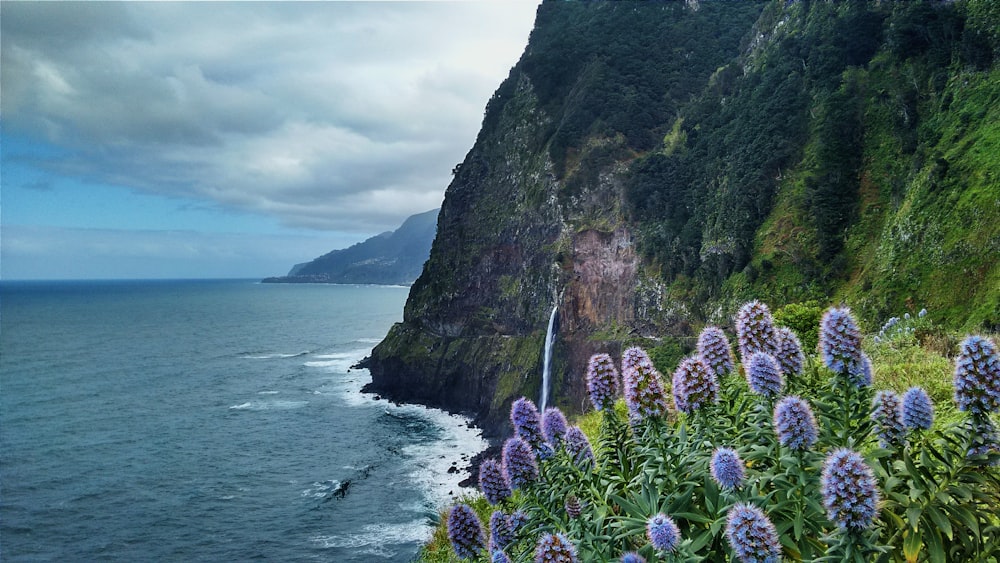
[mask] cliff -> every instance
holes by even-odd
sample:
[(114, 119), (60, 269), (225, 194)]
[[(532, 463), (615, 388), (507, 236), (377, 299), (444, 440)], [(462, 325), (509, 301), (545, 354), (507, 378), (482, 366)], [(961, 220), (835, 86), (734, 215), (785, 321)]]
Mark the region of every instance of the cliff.
[(488, 432), (503, 434), (510, 402), (521, 394), (538, 397), (545, 328), (552, 306), (559, 306), (559, 329), (554, 356), (553, 402), (571, 412), (586, 409), (582, 376), (588, 356), (634, 344), (646, 346), (665, 373), (689, 347), (695, 330), (709, 321), (726, 325), (739, 303), (754, 296), (779, 305), (811, 300), (846, 301), (874, 320), (916, 305), (957, 329), (1000, 326), (1000, 80), (996, 9), (988, 2), (702, 2), (543, 2), (525, 53), (487, 105), (481, 132), (448, 187), (430, 257), (411, 290), (402, 320), (372, 352), (370, 390), (398, 400), (419, 402), (472, 413)]
[(436, 231), (437, 209), (408, 217), (397, 230), (382, 233), (345, 249), (332, 251), (309, 262), (295, 265), (286, 276), (263, 279), (263, 283), (322, 283), (404, 285), (412, 283), (422, 271), (423, 264), (427, 260)]

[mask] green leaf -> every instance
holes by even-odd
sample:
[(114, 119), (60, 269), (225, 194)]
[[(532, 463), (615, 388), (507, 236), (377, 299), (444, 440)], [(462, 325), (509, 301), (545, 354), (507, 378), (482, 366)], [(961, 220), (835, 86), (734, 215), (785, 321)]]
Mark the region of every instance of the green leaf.
[(933, 522), (938, 528), (949, 540), (953, 540), (953, 533), (950, 521), (940, 511), (935, 505), (929, 505), (927, 508), (927, 512)]
[(912, 530), (908, 530), (904, 532), (903, 551), (906, 561), (911, 563), (917, 561), (922, 545), (921, 537), (920, 533)]

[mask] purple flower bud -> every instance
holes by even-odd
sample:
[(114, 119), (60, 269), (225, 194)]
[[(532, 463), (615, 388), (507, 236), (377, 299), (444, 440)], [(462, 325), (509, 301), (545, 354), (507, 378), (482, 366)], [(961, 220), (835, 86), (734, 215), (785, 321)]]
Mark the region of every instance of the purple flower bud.
[(795, 333), (790, 329), (786, 327), (782, 327), (777, 330), (779, 341), (778, 351), (775, 358), (778, 362), (782, 371), (786, 376), (795, 375), (802, 373), (805, 360), (800, 341)]
[(820, 323), (819, 346), (820, 353), (826, 366), (833, 371), (839, 373), (846, 373), (858, 359), (861, 352), (861, 335), (856, 323), (848, 308), (830, 308), (824, 314)]
[(530, 445), (522, 439), (516, 436), (506, 440), (502, 453), (502, 465), (511, 489), (520, 489), (538, 479), (538, 467), (535, 454)]
[(885, 448), (891, 448), (901, 445), (905, 437), (905, 428), (903, 420), (902, 406), (898, 395), (894, 391), (883, 390), (877, 392), (873, 399), (870, 418), (875, 423), (876, 432), (879, 437), (880, 445)]
[(612, 407), (618, 392), (620, 376), (610, 355), (606, 354), (596, 354), (591, 357), (588, 365), (586, 379), (589, 396), (596, 410), (603, 410)]
[(464, 504), (456, 504), (450, 511), (447, 524), (449, 538), (457, 557), (465, 559), (474, 559), (485, 546), (485, 540), (481, 522), (472, 508)]
[(565, 438), (565, 434), (567, 430), (567, 421), (561, 410), (556, 407), (549, 407), (545, 409), (542, 421), (542, 431), (547, 441), (555, 447), (559, 446)]
[(768, 307), (760, 301), (754, 300), (743, 305), (737, 313), (735, 322), (740, 353), (744, 363), (753, 353), (762, 352), (774, 356), (777, 351), (777, 339), (772, 317)]
[(527, 514), (521, 509), (517, 509), (510, 515), (509, 520), (510, 525), (513, 532), (517, 532), (520, 528), (526, 524), (528, 520)]
[(494, 505), (511, 496), (512, 492), (506, 476), (500, 463), (495, 459), (487, 459), (480, 464), (479, 473), (480, 488), (490, 505)]
[(719, 447), (713, 453), (710, 465), (711, 476), (722, 489), (734, 489), (739, 487), (743, 484), (744, 476), (744, 465), (739, 455), (734, 449), (723, 447)]
[(1000, 433), (989, 418), (985, 417), (981, 417), (973, 420), (974, 441), (968, 453), (968, 456), (987, 455), (993, 452), (1000, 453)]
[(665, 514), (659, 513), (650, 518), (647, 522), (647, 535), (654, 548), (659, 551), (670, 552), (674, 551), (680, 542), (680, 531), (674, 520)]
[(577, 563), (576, 549), (566, 536), (560, 533), (554, 534), (547, 533), (541, 537), (536, 547), (535, 554), (535, 563)]
[(623, 554), (620, 560), (621, 563), (647, 563), (645, 558), (635, 552), (628, 552)]
[(511, 563), (511, 560), (507, 554), (501, 550), (493, 550), (491, 557), (491, 563)]
[(824, 463), (821, 478), (821, 491), (823, 502), (830, 520), (842, 528), (850, 528), (858, 530), (868, 529), (872, 524), (877, 513), (879, 497), (873, 472), (858, 453), (846, 448), (841, 448), (829, 453)]
[(767, 516), (758, 508), (752, 505), (743, 503), (737, 503), (728, 512), (725, 533), (727, 540), (740, 563), (778, 563), (781, 551), (776, 528)]
[(511, 518), (499, 510), (492, 512), (490, 520), (490, 551), (502, 550), (514, 541), (515, 537), (515, 530), (512, 525)]
[(532, 400), (522, 397), (513, 402), (511, 407), (510, 418), (516, 434), (531, 445), (533, 447), (537, 448), (545, 441), (541, 429), (541, 418), (538, 409)]
[(566, 450), (571, 456), (574, 462), (578, 465), (592, 464), (594, 460), (593, 450), (588, 439), (581, 429), (577, 426), (572, 426), (567, 430), (566, 437)]
[(934, 410), (932, 401), (926, 391), (920, 387), (912, 387), (905, 392), (903, 399), (903, 422), (905, 426), (911, 429), (930, 429), (933, 424), (934, 416)]
[(574, 519), (580, 517), (583, 508), (580, 500), (575, 495), (568, 495), (565, 500), (564, 507), (569, 518)]
[(720, 378), (734, 370), (734, 362), (729, 342), (724, 332), (720, 328), (713, 326), (708, 326), (700, 333), (697, 345), (698, 354), (706, 365)]
[(690, 414), (710, 404), (718, 401), (718, 382), (715, 373), (697, 357), (691, 357), (682, 361), (674, 373), (672, 381), (672, 392), (677, 409), (685, 413)]
[(954, 396), (960, 410), (978, 414), (988, 414), (1000, 408), (1000, 361), (995, 344), (991, 340), (974, 334), (961, 342), (959, 355), (956, 359), (954, 377)]
[(640, 420), (648, 418), (658, 418), (664, 416), (668, 410), (660, 375), (645, 352), (639, 348), (634, 347), (626, 350), (623, 356), (623, 366), (622, 370), (625, 400), (631, 415)]
[(781, 445), (793, 450), (805, 450), (809, 448), (816, 442), (818, 435), (817, 424), (812, 410), (806, 401), (796, 396), (789, 396), (781, 400), (774, 409), (773, 423)]
[(776, 398), (780, 393), (783, 386), (783, 380), (780, 368), (774, 358), (766, 353), (757, 352), (750, 355), (749, 359), (744, 367), (748, 383), (751, 391), (768, 398)]

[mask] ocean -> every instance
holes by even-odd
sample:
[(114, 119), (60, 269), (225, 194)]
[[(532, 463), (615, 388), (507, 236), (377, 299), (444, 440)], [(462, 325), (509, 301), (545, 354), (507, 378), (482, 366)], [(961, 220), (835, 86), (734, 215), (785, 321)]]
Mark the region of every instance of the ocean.
[(460, 489), (468, 458), (488, 445), (467, 419), (419, 406), (393, 404), (359, 392), (370, 377), (366, 370), (352, 369), (401, 317), (407, 287), (269, 284), (246, 280), (170, 281), (0, 282), (0, 558), (4, 561), (96, 560), (109, 561), (411, 561), (430, 532), (436, 515)]

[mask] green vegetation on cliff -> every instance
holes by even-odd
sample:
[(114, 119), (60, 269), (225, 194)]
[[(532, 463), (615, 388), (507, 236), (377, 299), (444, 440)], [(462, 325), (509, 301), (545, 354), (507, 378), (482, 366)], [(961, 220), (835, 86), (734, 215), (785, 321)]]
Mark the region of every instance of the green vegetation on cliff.
[(554, 304), (559, 307), (560, 328), (555, 351), (554, 401), (571, 412), (583, 409), (586, 400), (578, 379), (590, 354), (641, 342), (659, 362), (673, 362), (693, 347), (693, 337), (706, 322), (728, 327), (738, 303), (758, 297), (787, 312), (790, 323), (833, 302), (846, 302), (877, 327), (889, 316), (926, 307), (934, 321), (950, 331), (996, 330), (1000, 325), (1000, 32), (1000, 8), (989, 0), (828, 2), (808, 1), (734, 2), (695, 0), (684, 2), (542, 2), (526, 52), (487, 104), (481, 132), (447, 190), (430, 259), (412, 289), (403, 320), (372, 354), (373, 391), (474, 413), (487, 430), (505, 433), (507, 407), (516, 395), (536, 395), (545, 323)]

